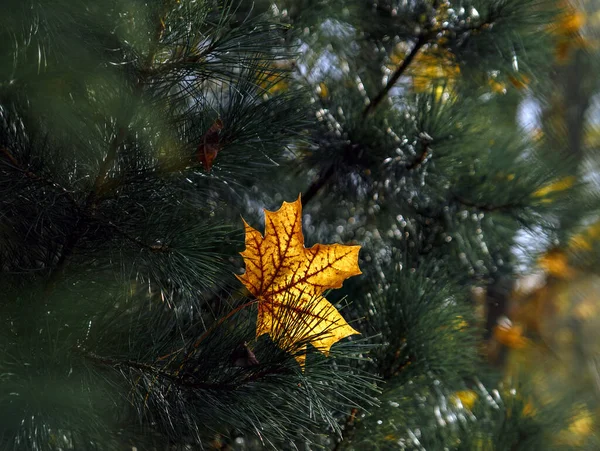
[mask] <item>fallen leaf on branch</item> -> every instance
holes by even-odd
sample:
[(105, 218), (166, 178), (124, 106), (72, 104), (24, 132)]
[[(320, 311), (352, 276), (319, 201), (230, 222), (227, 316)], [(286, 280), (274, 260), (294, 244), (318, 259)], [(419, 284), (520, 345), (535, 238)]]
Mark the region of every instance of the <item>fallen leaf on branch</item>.
[(219, 119), (216, 120), (202, 137), (201, 142), (198, 147), (196, 155), (199, 162), (203, 164), (205, 170), (210, 171), (214, 160), (221, 149), (222, 145), (220, 141), (220, 133), (224, 126), (223, 122)]
[(310, 343), (326, 355), (334, 343), (350, 335), (358, 334), (323, 296), (324, 290), (341, 287), (344, 279), (361, 273), (358, 264), (359, 246), (316, 244), (310, 248), (305, 248), (301, 219), (301, 201), (299, 197), (294, 203), (285, 202), (277, 212), (265, 211), (265, 236), (245, 222), (246, 248), (241, 254), (246, 265), (246, 272), (238, 278), (258, 300), (258, 313), (256, 335), (269, 334), (283, 349), (295, 351), (296, 360), (304, 368), (306, 344)]
[(247, 343), (243, 343), (238, 346), (231, 355), (230, 359), (233, 365), (238, 367), (247, 368), (254, 366), (259, 365), (259, 363), (253, 351), (249, 348)]

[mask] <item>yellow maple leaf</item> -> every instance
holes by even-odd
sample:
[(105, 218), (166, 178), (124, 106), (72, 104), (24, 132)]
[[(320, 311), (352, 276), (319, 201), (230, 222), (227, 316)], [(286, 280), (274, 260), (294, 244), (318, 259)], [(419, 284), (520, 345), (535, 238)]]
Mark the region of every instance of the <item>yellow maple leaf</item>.
[(323, 297), (323, 292), (328, 289), (341, 287), (344, 279), (361, 273), (358, 264), (359, 246), (316, 244), (310, 248), (305, 248), (301, 219), (301, 202), (300, 197), (294, 202), (284, 202), (279, 210), (273, 212), (265, 210), (265, 236), (244, 221), (246, 249), (241, 253), (247, 268), (245, 274), (237, 277), (258, 300), (258, 312), (256, 336), (268, 334), (284, 349), (296, 349), (296, 359), (303, 368), (305, 361), (306, 343), (310, 343), (327, 356), (332, 345), (345, 337), (359, 333), (347, 323), (334, 306)]

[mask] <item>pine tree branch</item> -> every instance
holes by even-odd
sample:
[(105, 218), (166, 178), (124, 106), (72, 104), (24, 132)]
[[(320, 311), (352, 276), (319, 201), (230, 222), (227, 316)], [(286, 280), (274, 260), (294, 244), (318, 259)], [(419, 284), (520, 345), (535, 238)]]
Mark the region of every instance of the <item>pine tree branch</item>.
[(130, 360), (123, 360), (100, 356), (94, 353), (77, 348), (74, 350), (81, 354), (85, 358), (98, 364), (115, 368), (125, 368), (148, 373), (162, 378), (181, 388), (188, 389), (222, 390), (227, 391), (236, 390), (250, 383), (255, 382), (269, 375), (282, 374), (286, 374), (291, 371), (282, 367), (272, 367), (259, 371), (251, 373), (236, 383), (217, 383), (197, 382), (187, 381), (179, 376), (178, 372), (174, 374), (153, 365)]
[(258, 381), (267, 376), (279, 374), (289, 374), (291, 370), (281, 367), (277, 368), (267, 368), (261, 371), (249, 374), (249, 375), (241, 380), (237, 383), (210, 383), (192, 382), (178, 381), (177, 383), (184, 388), (201, 389), (234, 391), (250, 383)]
[[(40, 176), (28, 169), (22, 168), (18, 161), (7, 148), (3, 147), (0, 151), (8, 160), (14, 169), (21, 172), (32, 181), (38, 182), (50, 187), (61, 192), (75, 208), (77, 212), (81, 215), (82, 211), (81, 205), (76, 201), (71, 192), (61, 185), (45, 177)], [(79, 217), (77, 223), (74, 228), (71, 236), (66, 242), (61, 251), (61, 254), (57, 261), (55, 268), (62, 268), (66, 260), (66, 256), (70, 255), (74, 248), (76, 241), (71, 238), (75, 236), (78, 236), (80, 228)], [(55, 283), (55, 279), (51, 277), (47, 285), (46, 289), (47, 293), (51, 290)]]
[(416, 169), (418, 167), (425, 161), (430, 154), (432, 149), (431, 150), (430, 144), (434, 139), (426, 133), (422, 132), (419, 135), (419, 140), (422, 149), (420, 154), (410, 163), (405, 166), (405, 169), (410, 170)]
[(80, 353), (87, 359), (103, 365), (110, 366), (115, 368), (124, 367), (153, 373), (162, 375), (166, 377), (174, 377), (167, 372), (165, 372), (161, 369), (149, 364), (128, 360), (124, 360), (112, 359), (107, 357), (103, 357), (91, 352), (77, 348), (74, 350)]
[(353, 435), (356, 418), (357, 414), (359, 413), (359, 409), (353, 408), (347, 418), (343, 429), (341, 433), (341, 437), (336, 443), (332, 450), (333, 451), (339, 451), (344, 443)]
[(58, 191), (65, 196), (72, 205), (79, 209), (79, 205), (69, 190), (51, 179), (36, 174), (30, 170), (22, 167), (17, 160), (12, 154), (9, 149), (2, 147), (0, 151), (8, 160), (14, 169), (22, 173), (32, 181), (39, 182)]
[[(106, 156), (101, 165), (91, 190), (88, 194), (81, 208), (83, 212), (90, 212), (93, 217), (98, 195), (104, 191), (109, 171), (114, 164), (118, 155), (118, 151), (127, 135), (128, 125), (121, 124), (117, 126), (117, 134), (111, 143)], [(84, 229), (79, 222), (75, 227), (63, 246), (60, 256), (51, 274), (46, 290), (51, 291), (59, 277), (64, 271), (67, 260), (71, 256), (84, 233)], [(146, 79), (144, 72), (144, 68), (149, 69), (153, 62), (164, 30), (164, 22), (161, 16), (167, 11), (163, 11), (159, 16), (157, 22), (155, 36), (152, 42), (147, 56), (143, 66), (138, 72), (138, 76), (135, 85), (134, 91), (137, 96), (141, 95)], [(169, 2), (165, 0), (164, 7), (166, 8)]]
[(508, 211), (520, 208), (523, 208), (523, 205), (516, 203), (509, 203), (496, 205), (486, 204), (482, 204), (471, 201), (461, 196), (456, 194), (452, 194), (452, 198), (461, 204), (468, 207), (473, 208), (480, 210), (484, 212), (489, 212)]
[[(436, 31), (429, 29), (429, 31), (421, 34), (418, 36), (414, 46), (410, 52), (405, 58), (400, 66), (395, 71), (385, 86), (365, 108), (362, 115), (364, 119), (375, 110), (387, 96), (390, 91), (398, 80), (403, 74), (422, 48), (435, 36)], [(458, 30), (457, 33), (474, 32), (478, 32), (485, 29), (490, 28), (493, 24), (495, 17), (489, 17), (488, 20), (483, 21), (475, 25), (467, 25)], [(432, 5), (433, 11), (439, 7), (439, 1), (435, 0)], [(500, 8), (495, 12), (499, 15)], [(386, 9), (385, 11), (389, 13)]]
[(85, 203), (86, 207), (94, 203), (98, 194), (103, 190), (108, 172), (113, 165), (117, 157), (118, 149), (122, 144), (127, 134), (127, 128), (122, 125), (118, 127), (118, 131), (109, 148), (107, 154), (102, 163), (92, 189), (87, 196)]
[(165, 244), (149, 244), (142, 241), (137, 238), (132, 236), (128, 233), (123, 230), (115, 224), (109, 221), (106, 225), (108, 226), (113, 230), (119, 235), (131, 242), (142, 248), (149, 250), (154, 253), (165, 253), (170, 251), (169, 247)]
[(197, 54), (193, 54), (177, 60), (163, 63), (155, 67), (150, 66), (148, 69), (141, 71), (145, 77), (161, 77), (173, 71), (176, 71), (191, 65), (199, 63), (204, 60), (217, 48), (220, 43), (219, 39), (214, 39), (207, 47)]
[(364, 119), (375, 110), (387, 96), (389, 92), (394, 86), (401, 76), (402, 76), (421, 49), (424, 46), (429, 42), (429, 34), (422, 34), (419, 35), (415, 44), (410, 52), (406, 57), (401, 64), (395, 71), (385, 86), (367, 106), (363, 111), (362, 116)]
[[(415, 44), (409, 53), (395, 71), (385, 86), (365, 108), (362, 113), (363, 120), (375, 111), (375, 110), (389, 94), (389, 92), (406, 71), (423, 47), (427, 45), (435, 36), (435, 30), (429, 30), (419, 35)], [(332, 165), (316, 180), (312, 183), (302, 197), (302, 205), (304, 206), (328, 183), (335, 173), (335, 167)], [(486, 20), (474, 25), (468, 25), (458, 30), (458, 33), (467, 33), (479, 32), (483, 30), (491, 28), (497, 16), (491, 16)], [(420, 157), (413, 163), (408, 165), (406, 169), (413, 169), (419, 166), (425, 159), (428, 155), (430, 150), (427, 145)], [(437, 7), (438, 2), (434, 2), (434, 8)]]
[[(328, 183), (335, 173), (335, 164), (332, 164), (329, 168), (318, 177), (309, 187), (301, 197), (303, 207), (315, 197), (322, 188)], [(430, 154), (431, 150), (429, 143), (431, 142), (431, 138), (420, 136), (420, 141), (422, 145), (422, 151), (416, 159), (405, 166), (405, 169), (410, 170), (415, 169), (421, 165)]]
[[(106, 178), (118, 155), (118, 151), (127, 136), (128, 129), (128, 125), (122, 124), (117, 126), (117, 133), (110, 146), (106, 156), (103, 161), (100, 167), (99, 172), (95, 180), (93, 187), (86, 200), (86, 206), (93, 204), (97, 195), (104, 190)], [(145, 83), (148, 77), (148, 72), (151, 68), (160, 42), (165, 28), (164, 22), (162, 16), (166, 13), (166, 9), (158, 15), (155, 31), (155, 38), (152, 40), (149, 52), (143, 65), (138, 71), (138, 76), (134, 86), (134, 96), (138, 97), (142, 94)], [(170, 3), (166, 0), (164, 7)]]
[(315, 180), (301, 197), (302, 207), (306, 206), (312, 199), (329, 181), (333, 176), (335, 172), (335, 165), (333, 164)]
[[(192, 349), (187, 352), (177, 372), (179, 374), (183, 369), (185, 364), (191, 357), (195, 351), (204, 340), (213, 332), (227, 320), (242, 310), (253, 305), (259, 301), (256, 299), (254, 299), (241, 305), (232, 310), (226, 315), (222, 317), (217, 321), (209, 328), (195, 341)], [(171, 363), (176, 357), (175, 355), (169, 363)], [(164, 356), (159, 359), (162, 359), (167, 356)]]
[[(332, 164), (326, 171), (311, 184), (305, 193), (301, 197), (301, 201), (303, 208), (314, 197), (329, 180), (333, 176), (335, 171), (334, 164)], [(297, 72), (307, 85), (308, 86), (312, 85), (307, 75), (303, 74), (298, 66), (296, 66)], [(321, 108), (325, 109), (326, 107), (321, 97), (317, 95), (317, 100), (320, 104)]]
[[(405, 72), (419, 52), (429, 41), (429, 34), (422, 34), (417, 39), (416, 43), (411, 51), (396, 70), (384, 88), (378, 94), (374, 99), (363, 111), (362, 115), (364, 119), (376, 109), (381, 103), (398, 80)], [(328, 183), (335, 173), (335, 165), (332, 165), (326, 170), (313, 182), (302, 196), (302, 205), (304, 206), (310, 202), (315, 195)], [(421, 156), (420, 161), (416, 161), (414, 165), (410, 165), (408, 169), (417, 166), (428, 156), (427, 147)]]

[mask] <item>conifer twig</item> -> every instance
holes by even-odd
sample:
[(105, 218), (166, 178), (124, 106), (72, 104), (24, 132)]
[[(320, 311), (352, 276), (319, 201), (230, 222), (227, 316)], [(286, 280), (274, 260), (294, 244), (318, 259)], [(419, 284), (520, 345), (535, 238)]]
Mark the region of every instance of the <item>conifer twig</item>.
[(301, 197), (302, 206), (304, 207), (329, 181), (335, 173), (335, 165), (333, 164), (315, 180)]
[(252, 372), (236, 383), (226, 383), (192, 382), (184, 380), (178, 375), (179, 372), (172, 373), (163, 369), (150, 364), (129, 360), (115, 359), (98, 355), (92, 352), (86, 351), (81, 349), (77, 349), (85, 358), (99, 364), (116, 368), (127, 368), (138, 371), (151, 373), (158, 377), (161, 377), (182, 388), (195, 389), (220, 390), (224, 390), (228, 391), (235, 390), (245, 385), (259, 380), (267, 376), (277, 374), (284, 374), (290, 371), (285, 368), (280, 367), (270, 368), (266, 368), (260, 371)]
[(490, 212), (505, 211), (523, 207), (517, 203), (509, 203), (496, 205), (486, 204), (482, 204), (471, 201), (457, 194), (453, 194), (452, 197), (458, 202), (463, 205), (467, 207), (474, 208), (480, 210), (484, 212)]
[(421, 151), (417, 158), (416, 158), (405, 166), (405, 169), (410, 170), (416, 169), (418, 167), (423, 163), (424, 163), (427, 158), (431, 153), (432, 149), (431, 150), (430, 144), (434, 139), (427, 134), (422, 132), (419, 136), (419, 141), (421, 145)]
[[(411, 51), (396, 70), (386, 85), (369, 104), (364, 109), (362, 115), (364, 119), (375, 110), (381, 103), (398, 80), (405, 72), (423, 46), (425, 46), (429, 40), (429, 34), (420, 34), (414, 46)], [(302, 205), (304, 206), (328, 183), (335, 173), (335, 165), (332, 165), (326, 170), (313, 182), (302, 196)], [(424, 151), (423, 160), (427, 155)]]
[(365, 108), (362, 113), (362, 117), (365, 118), (375, 110), (387, 96), (389, 92), (404, 73), (424, 45), (426, 45), (429, 40), (429, 36), (426, 34), (419, 35), (415, 44), (409, 54), (404, 59), (400, 65), (395, 71), (388, 81), (385, 86)]
[(31, 180), (39, 182), (59, 191), (68, 199), (70, 203), (79, 209), (79, 205), (72, 195), (72, 193), (64, 187), (58, 183), (48, 178), (39, 175), (28, 169), (22, 167), (17, 160), (12, 154), (8, 148), (2, 147), (0, 151), (9, 161), (14, 169), (22, 173)]
[(107, 225), (119, 235), (135, 244), (141, 248), (143, 248), (155, 253), (164, 253), (169, 251), (171, 249), (165, 244), (150, 244), (146, 243), (139, 239), (131, 235), (125, 231), (115, 224), (109, 221), (106, 225)]
[[(92, 215), (98, 195), (104, 189), (107, 176), (117, 157), (118, 151), (127, 135), (128, 126), (121, 124), (117, 126), (117, 133), (111, 143), (106, 155), (101, 164), (93, 186), (82, 205), (81, 209), (85, 214), (91, 210)], [(51, 291), (56, 282), (64, 270), (66, 262), (74, 251), (77, 244), (83, 235), (84, 225), (85, 221), (76, 224), (72, 232), (63, 245), (61, 253), (53, 270), (49, 279), (46, 290)], [(163, 19), (160, 16), (157, 24), (155, 38), (152, 42), (148, 54), (144, 63), (144, 68), (149, 68), (152, 64), (165, 28)], [(146, 76), (141, 68), (135, 83), (135, 94), (140, 95), (146, 80)]]
[[(428, 32), (424, 32), (419, 35), (415, 44), (409, 53), (395, 71), (384, 87), (364, 109), (362, 113), (363, 120), (375, 111), (375, 110), (387, 96), (396, 83), (406, 71), (421, 50), (435, 35), (435, 31), (429, 30)], [(306, 192), (302, 197), (302, 205), (304, 206), (327, 184), (334, 174), (335, 170), (333, 164), (316, 180), (310, 185)], [(469, 25), (460, 30), (462, 32), (477, 32), (491, 27), (496, 17), (491, 17), (475, 25)], [(408, 169), (412, 169), (417, 166), (427, 157), (429, 148), (426, 148), (420, 158), (412, 165), (407, 166)], [(432, 7), (437, 8), (437, 0)]]
[(352, 408), (345, 422), (344, 428), (342, 432), (341, 437), (336, 443), (332, 451), (337, 451), (341, 449), (342, 445), (352, 434), (355, 423), (356, 417), (360, 410), (356, 408)]
[(209, 328), (195, 341), (192, 349), (187, 352), (184, 358), (183, 362), (180, 366), (178, 373), (182, 370), (185, 363), (199, 346), (208, 336), (209, 334), (213, 332), (227, 320), (242, 310), (253, 305), (258, 302), (257, 298), (250, 301), (240, 305), (231, 311), (226, 315), (222, 317), (217, 321)]

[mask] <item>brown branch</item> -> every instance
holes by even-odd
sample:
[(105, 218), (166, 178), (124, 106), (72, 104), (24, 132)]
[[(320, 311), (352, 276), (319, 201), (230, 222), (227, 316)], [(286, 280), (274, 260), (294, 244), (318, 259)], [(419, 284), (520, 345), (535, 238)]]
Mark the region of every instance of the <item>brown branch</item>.
[(259, 380), (269, 375), (282, 374), (286, 374), (290, 373), (290, 370), (281, 367), (279, 368), (267, 368), (261, 371), (251, 374), (244, 378), (236, 384), (230, 383), (216, 383), (214, 384), (198, 382), (187, 382), (179, 380), (177, 383), (181, 386), (186, 388), (214, 390), (226, 390), (230, 391), (239, 389), (245, 385)]
[(129, 241), (133, 242), (141, 248), (143, 248), (155, 253), (164, 253), (170, 251), (170, 247), (165, 244), (148, 244), (124, 231), (120, 227), (113, 223), (109, 221), (110, 222), (103, 224), (108, 226), (116, 232), (116, 233)]
[(420, 165), (422, 164), (429, 154), (430, 150), (429, 146), (424, 148), (424, 149), (418, 157), (413, 161), (404, 167), (408, 170), (411, 170), (416, 168)]
[(341, 447), (344, 442), (349, 438), (349, 436), (353, 435), (356, 418), (357, 414), (359, 413), (359, 409), (353, 408), (347, 418), (345, 422), (344, 428), (342, 431), (340, 439), (338, 440), (333, 448), (333, 451), (338, 451)]
[(480, 204), (469, 200), (457, 194), (453, 194), (452, 196), (454, 200), (455, 200), (467, 207), (474, 208), (486, 212), (493, 212), (511, 210), (522, 207), (520, 204), (515, 203), (511, 203), (496, 205), (484, 204)]
[[(429, 34), (421, 34), (418, 38), (413, 48), (394, 73), (386, 85), (369, 104), (363, 111), (362, 115), (364, 119), (376, 109), (381, 103), (398, 80), (405, 72), (420, 50), (429, 40)], [(335, 173), (335, 165), (333, 164), (326, 170), (313, 182), (302, 196), (302, 205), (304, 206), (310, 202), (315, 195), (328, 183)], [(427, 156), (427, 147), (422, 155), (420, 161), (415, 162), (415, 167), (423, 161)]]
[(428, 34), (421, 34), (418, 38), (414, 46), (410, 52), (395, 71), (385, 86), (365, 108), (362, 113), (362, 117), (365, 118), (375, 110), (387, 96), (389, 92), (394, 86), (398, 79), (402, 76), (421, 49), (430, 39)]
[(328, 182), (333, 176), (335, 172), (335, 165), (333, 164), (315, 180), (301, 197), (302, 206), (304, 207)]
[[(245, 303), (239, 306), (232, 310), (226, 315), (221, 318), (203, 333), (195, 342), (192, 349), (187, 352), (176, 374), (178, 374), (182, 371), (185, 364), (189, 359), (202, 342), (207, 338), (210, 333), (214, 331), (227, 320), (240, 311), (258, 302), (257, 298)], [(174, 358), (168, 363), (171, 363), (175, 358)], [(161, 359), (165, 357), (163, 356)]]
[(100, 356), (92, 352), (86, 351), (80, 348), (75, 348), (74, 350), (79, 353), (83, 355), (87, 359), (108, 366), (114, 367), (116, 368), (121, 367), (125, 367), (139, 370), (148, 371), (156, 373), (161, 373), (166, 376), (171, 376), (169, 373), (165, 372), (161, 369), (149, 364), (128, 360), (118, 360)]
[(92, 352), (89, 352), (79, 348), (75, 348), (75, 351), (81, 354), (85, 358), (99, 364), (116, 368), (123, 367), (139, 371), (152, 373), (153, 375), (161, 377), (180, 387), (190, 389), (221, 390), (225, 390), (230, 391), (238, 389), (245, 385), (259, 380), (266, 376), (277, 374), (284, 374), (290, 372), (285, 368), (269, 368), (250, 374), (236, 383), (220, 383), (190, 382), (183, 380), (177, 373), (173, 374), (153, 365), (130, 360), (121, 360), (100, 356)]
[(0, 150), (0, 151), (9, 161), (14, 169), (24, 174), (25, 176), (34, 181), (39, 182), (61, 192), (69, 201), (74, 206), (79, 209), (79, 205), (73, 196), (71, 192), (64, 187), (58, 183), (48, 178), (39, 175), (28, 169), (23, 168), (16, 159), (7, 148), (3, 147)]
[[(423, 47), (436, 35), (436, 30), (428, 30), (418, 36), (414, 46), (409, 53), (395, 71), (385, 86), (365, 108), (362, 113), (362, 117), (365, 118), (374, 112), (375, 110), (387, 96), (396, 83), (405, 72)], [(304, 206), (327, 184), (334, 174), (334, 166), (332, 165), (316, 180), (312, 183), (302, 197), (302, 205)], [(457, 31), (457, 33), (476, 32), (491, 28), (494, 22), (494, 18), (490, 18), (475, 25), (469, 25)], [(409, 169), (413, 169), (419, 166), (427, 157), (431, 150), (426, 142), (423, 153), (412, 163), (405, 168)], [(439, 2), (435, 1), (433, 5), (434, 9), (438, 7)], [(483, 210), (486, 211), (484, 206)]]
[(431, 150), (430, 143), (434, 140), (427, 133), (421, 132), (419, 136), (419, 141), (421, 145), (422, 150), (419, 156), (414, 160), (410, 163), (405, 166), (405, 169), (412, 170), (416, 168), (421, 165), (430, 154), (432, 149)]
[[(108, 149), (107, 153), (100, 166), (98, 174), (95, 179), (93, 186), (83, 203), (81, 210), (94, 216), (95, 204), (99, 195), (105, 191), (107, 184), (107, 177), (118, 156), (118, 151), (127, 136), (128, 126), (122, 124), (117, 126), (117, 132)], [(78, 243), (84, 234), (84, 229), (81, 224), (78, 224), (67, 239), (64, 245), (60, 256), (53, 270), (46, 287), (47, 292), (52, 290), (56, 282), (64, 271), (68, 259), (74, 251)], [(155, 38), (152, 42), (143, 68), (139, 70), (134, 91), (136, 95), (141, 95), (144, 84), (146, 80), (146, 76), (144, 68), (148, 69), (152, 64), (160, 41), (164, 30), (164, 23), (161, 17), (158, 17)], [(166, 8), (167, 2), (164, 3)]]

